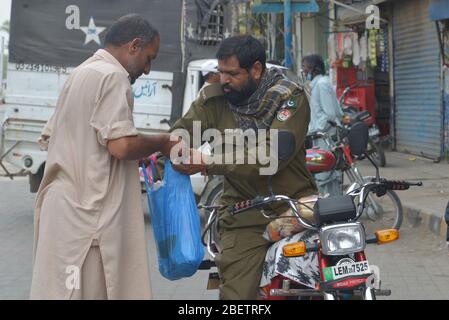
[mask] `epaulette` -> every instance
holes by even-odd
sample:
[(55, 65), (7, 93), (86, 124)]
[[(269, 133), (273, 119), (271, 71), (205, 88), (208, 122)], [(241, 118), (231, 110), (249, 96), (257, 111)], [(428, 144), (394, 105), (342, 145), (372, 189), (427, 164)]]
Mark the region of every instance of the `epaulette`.
[(214, 97), (221, 96), (224, 94), (222, 88), (220, 84), (210, 84), (200, 90), (198, 101), (200, 105), (205, 105), (206, 101)]

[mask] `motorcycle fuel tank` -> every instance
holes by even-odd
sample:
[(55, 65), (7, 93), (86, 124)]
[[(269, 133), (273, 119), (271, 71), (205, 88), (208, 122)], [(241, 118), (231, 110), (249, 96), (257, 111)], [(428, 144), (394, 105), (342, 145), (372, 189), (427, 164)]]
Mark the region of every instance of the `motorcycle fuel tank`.
[(336, 157), (332, 152), (315, 148), (307, 149), (306, 156), (306, 166), (308, 170), (312, 173), (318, 173), (332, 170), (335, 166), (336, 162)]

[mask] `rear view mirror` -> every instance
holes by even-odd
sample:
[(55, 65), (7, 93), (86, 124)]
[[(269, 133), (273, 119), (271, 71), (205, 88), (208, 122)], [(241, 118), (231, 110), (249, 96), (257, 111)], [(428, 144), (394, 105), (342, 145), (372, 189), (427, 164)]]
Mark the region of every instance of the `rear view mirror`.
[(369, 130), (367, 126), (364, 122), (355, 122), (351, 127), (348, 136), (349, 146), (352, 154), (357, 157), (361, 159), (365, 155), (367, 148), (368, 141), (369, 135)]

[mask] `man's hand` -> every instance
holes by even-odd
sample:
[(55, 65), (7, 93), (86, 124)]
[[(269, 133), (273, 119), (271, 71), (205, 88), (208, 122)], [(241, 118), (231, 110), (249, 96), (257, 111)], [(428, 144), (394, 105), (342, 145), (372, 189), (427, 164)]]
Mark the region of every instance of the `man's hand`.
[(206, 163), (207, 159), (207, 155), (201, 153), (201, 152), (194, 149), (190, 149), (190, 155), (188, 159), (179, 163), (173, 162), (173, 168), (177, 171), (187, 175), (192, 175), (201, 172), (202, 175), (207, 175), (207, 167)]
[(172, 160), (171, 153), (173, 147), (176, 146), (177, 151), (177, 156), (180, 157), (183, 155), (183, 150), (185, 154), (189, 149), (189, 148), (182, 139), (176, 136), (170, 135), (169, 140), (161, 149), (161, 153), (168, 159)]
[[(137, 160), (148, 156), (159, 151), (169, 159), (172, 148), (180, 143), (183, 143), (178, 137), (167, 134), (151, 135), (144, 135), (140, 134), (136, 136), (124, 137), (108, 141), (107, 147), (110, 153), (116, 158), (120, 160)], [(185, 150), (186, 158), (188, 157), (188, 145), (182, 144), (180, 149), (177, 145), (176, 149), (177, 153), (181, 149)]]

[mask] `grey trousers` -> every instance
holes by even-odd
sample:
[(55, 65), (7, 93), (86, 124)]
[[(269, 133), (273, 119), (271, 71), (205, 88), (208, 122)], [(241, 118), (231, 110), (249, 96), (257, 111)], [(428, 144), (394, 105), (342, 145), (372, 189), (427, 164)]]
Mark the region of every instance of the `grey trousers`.
[[(332, 196), (342, 195), (342, 172), (339, 170), (333, 170), (331, 171), (314, 174), (314, 177), (320, 194), (328, 194)], [(313, 142), (313, 146), (318, 148), (324, 150), (330, 151), (330, 149), (323, 139), (315, 139)]]

